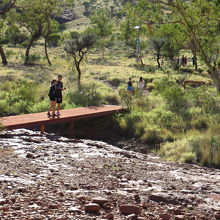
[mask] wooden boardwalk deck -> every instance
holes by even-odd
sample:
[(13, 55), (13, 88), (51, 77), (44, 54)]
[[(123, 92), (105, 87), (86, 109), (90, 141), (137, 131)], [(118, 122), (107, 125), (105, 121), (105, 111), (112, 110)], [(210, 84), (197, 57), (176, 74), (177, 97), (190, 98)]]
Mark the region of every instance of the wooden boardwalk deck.
[(28, 128), (40, 126), (42, 131), (43, 129), (44, 131), (44, 126), (54, 123), (59, 123), (70, 122), (75, 121), (81, 119), (92, 118), (100, 116), (110, 115), (116, 113), (120, 112), (124, 109), (120, 106), (112, 105), (102, 105), (104, 106), (94, 107), (83, 107), (64, 110), (60, 110), (61, 116), (53, 119), (47, 117), (47, 112), (36, 113), (30, 114), (11, 116), (6, 117), (2, 117), (0, 120), (2, 124), (7, 128), (5, 129), (11, 129)]

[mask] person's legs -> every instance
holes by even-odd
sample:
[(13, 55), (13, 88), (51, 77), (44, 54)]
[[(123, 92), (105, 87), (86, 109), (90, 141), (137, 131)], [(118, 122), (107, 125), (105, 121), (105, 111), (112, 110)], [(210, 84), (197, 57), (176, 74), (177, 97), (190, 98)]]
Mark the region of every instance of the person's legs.
[(58, 103), (57, 106), (57, 112), (61, 111), (60, 110), (60, 103)]
[(49, 107), (47, 115), (50, 116), (50, 112), (53, 108), (53, 101), (50, 101), (50, 107)]
[(60, 112), (62, 100), (62, 96), (58, 97), (57, 98), (57, 115), (60, 116)]
[(56, 101), (53, 101), (52, 104), (52, 115), (55, 115), (55, 113)]

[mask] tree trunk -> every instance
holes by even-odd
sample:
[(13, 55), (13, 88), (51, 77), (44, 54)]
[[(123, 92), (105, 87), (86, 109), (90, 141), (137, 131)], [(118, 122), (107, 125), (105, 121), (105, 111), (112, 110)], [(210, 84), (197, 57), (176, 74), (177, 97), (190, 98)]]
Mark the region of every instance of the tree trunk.
[(219, 94), (220, 92), (220, 73), (217, 68), (212, 68), (210, 71), (213, 82), (218, 92)]
[(81, 91), (81, 75), (80, 62), (75, 61), (75, 64), (78, 75), (77, 81), (78, 91)]
[(105, 48), (103, 46), (102, 51), (102, 59), (106, 58), (105, 57)]
[(197, 55), (195, 53), (194, 56), (194, 61), (195, 69), (197, 72), (198, 68)]
[(7, 65), (8, 64), (7, 59), (5, 55), (4, 51), (0, 43), (0, 54), (2, 59), (2, 63), (3, 65)]
[(29, 64), (29, 63), (30, 59), (29, 61), (30, 57), (29, 59), (30, 54), (30, 50), (32, 46), (34, 41), (36, 40), (34, 36), (32, 36), (28, 45), (26, 49), (25, 58), (24, 64), (26, 65)]
[(51, 62), (49, 56), (47, 48), (47, 37), (45, 37), (44, 47), (45, 51), (45, 54), (47, 61), (49, 65), (50, 66), (51, 66)]
[(161, 69), (160, 58), (160, 51), (157, 51), (157, 60), (156, 58), (158, 67), (159, 68)]

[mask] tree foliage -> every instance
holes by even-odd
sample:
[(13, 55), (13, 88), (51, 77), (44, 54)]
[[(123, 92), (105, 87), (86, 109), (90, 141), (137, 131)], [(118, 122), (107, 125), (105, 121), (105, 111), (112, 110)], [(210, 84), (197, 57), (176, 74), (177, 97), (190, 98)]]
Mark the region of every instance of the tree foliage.
[[(137, 6), (134, 7), (138, 10), (141, 19), (144, 23), (149, 24), (153, 27), (156, 25), (164, 26), (168, 24), (178, 24), (181, 29), (181, 37), (184, 36), (187, 42), (193, 42), (194, 46), (194, 49), (205, 63), (209, 71), (213, 81), (218, 91), (220, 92), (220, 83), (218, 62), (219, 58), (220, 44), (220, 27), (219, 23), (220, 11), (220, 5), (218, 0), (212, 0), (208, 1), (204, 0), (186, 0), (188, 1), (180, 0), (167, 1), (165, 0), (155, 0), (151, 2), (143, 1), (138, 2)], [(169, 31), (172, 33), (172, 30)]]
[(92, 28), (91, 32), (92, 32), (98, 37), (97, 41), (96, 46), (102, 50), (102, 54), (104, 58), (104, 56), (105, 48), (111, 40), (112, 39), (111, 37), (113, 33), (113, 22), (108, 18), (110, 18), (110, 14), (107, 10), (103, 9), (99, 9), (95, 11), (94, 12), (90, 17)]
[(30, 50), (34, 42), (35, 41), (36, 41), (47, 32), (51, 32), (49, 30), (51, 26), (51, 23), (53, 19), (52, 17), (59, 13), (61, 3), (63, 2), (60, 0), (19, 0), (17, 4), (18, 10), (14, 12), (12, 16), (14, 17), (16, 22), (22, 27), (26, 29), (29, 33), (30, 37), (29, 43), (26, 49), (25, 58), (25, 64), (29, 64), (29, 60)]
[(81, 75), (82, 73), (80, 65), (83, 60), (95, 43), (96, 41), (96, 35), (86, 32), (83, 33), (73, 32), (71, 34), (71, 39), (70, 39), (67, 41), (66, 41), (64, 49), (69, 55), (73, 57), (74, 61), (74, 65), (77, 71), (78, 75), (78, 90), (80, 90), (80, 85)]

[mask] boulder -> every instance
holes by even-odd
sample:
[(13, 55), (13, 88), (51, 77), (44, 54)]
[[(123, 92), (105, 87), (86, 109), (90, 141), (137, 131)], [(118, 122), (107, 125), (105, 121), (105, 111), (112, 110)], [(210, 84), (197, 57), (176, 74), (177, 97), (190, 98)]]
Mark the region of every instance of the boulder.
[(134, 214), (140, 214), (141, 210), (138, 206), (130, 205), (121, 205), (119, 208), (121, 213), (125, 215)]
[(86, 205), (85, 208), (85, 212), (89, 212), (89, 213), (93, 212), (94, 213), (98, 213), (99, 212), (101, 208), (98, 204), (94, 203), (90, 203)]

